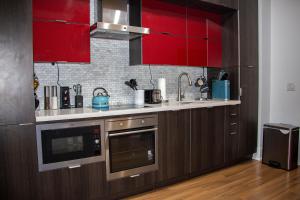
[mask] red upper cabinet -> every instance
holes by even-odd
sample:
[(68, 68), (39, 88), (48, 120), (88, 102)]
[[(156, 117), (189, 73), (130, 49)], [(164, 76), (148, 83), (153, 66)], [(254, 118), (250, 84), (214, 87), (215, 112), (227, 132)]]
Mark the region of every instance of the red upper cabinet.
[(77, 23), (88, 24), (90, 23), (90, 15), (89, 11), (90, 7), (90, 1), (88, 0), (33, 0), (33, 16), (34, 20), (53, 21), (57, 20), (61, 21)]
[(182, 36), (177, 36), (165, 34), (155, 33), (153, 33), (148, 36), (144, 37), (143, 37), (142, 41), (143, 45), (142, 51), (143, 59), (143, 64), (157, 64), (178, 65), (187, 65), (187, 56), (186, 41), (186, 37)]
[(160, 0), (142, 0), (142, 25), (151, 29), (151, 33), (165, 33), (184, 36), (186, 35), (186, 7), (183, 5), (168, 2)]
[(186, 7), (183, 5), (179, 5), (175, 3), (170, 3), (165, 1), (159, 0), (142, 0), (142, 26), (150, 28), (151, 34), (142, 38), (142, 64), (156, 64), (179, 65), (187, 65), (186, 32)]
[(207, 20), (207, 25), (208, 45), (208, 51), (207, 55), (208, 57), (207, 66), (212, 67), (222, 67), (222, 29), (221, 20), (220, 16), (216, 16), (216, 17), (208, 19)]
[(63, 62), (86, 63), (90, 63), (90, 11), (90, 0), (33, 0), (33, 44), (34, 62)]
[(207, 41), (208, 43), (207, 37), (208, 39), (207, 32), (207, 25), (206, 20), (205, 13), (198, 9), (194, 8), (188, 8), (187, 11), (187, 41), (188, 57), (187, 55), (188, 62), (188, 66), (207, 66)]
[(90, 26), (83, 24), (67, 24), (60, 22), (38, 22), (33, 22), (33, 34), (34, 40), (33, 44), (34, 54), (34, 62), (65, 62), (86, 63), (90, 63)]
[(130, 41), (130, 63), (134, 65), (139, 64), (164, 64), (184, 66), (219, 67), (222, 65), (222, 34), (221, 15), (209, 12), (199, 8), (195, 8), (190, 5), (186, 5), (184, 0), (183, 3), (174, 3), (174, 1), (156, 0), (142, 0), (142, 27), (150, 27), (150, 35), (145, 36), (140, 39)]

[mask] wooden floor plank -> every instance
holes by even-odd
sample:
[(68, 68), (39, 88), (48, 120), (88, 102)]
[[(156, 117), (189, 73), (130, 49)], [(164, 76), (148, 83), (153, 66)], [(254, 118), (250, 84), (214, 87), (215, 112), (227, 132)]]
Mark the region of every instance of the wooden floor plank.
[(300, 200), (300, 168), (289, 172), (283, 170), (271, 168), (256, 161), (251, 161), (242, 164), (193, 179), (154, 191), (128, 198), (128, 200), (205, 200), (207, 199), (212, 200), (281, 200)]

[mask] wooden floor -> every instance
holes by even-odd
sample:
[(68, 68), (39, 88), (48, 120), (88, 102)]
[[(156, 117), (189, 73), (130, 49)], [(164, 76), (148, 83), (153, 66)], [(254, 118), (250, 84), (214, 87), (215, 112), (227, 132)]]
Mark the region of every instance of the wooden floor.
[(167, 187), (152, 192), (128, 198), (130, 200), (213, 200), (218, 199), (227, 200), (293, 200), (300, 199), (300, 167), (296, 170), (289, 172), (282, 170), (271, 168), (256, 161), (251, 161), (229, 168), (196, 178), (192, 179), (188, 181)]

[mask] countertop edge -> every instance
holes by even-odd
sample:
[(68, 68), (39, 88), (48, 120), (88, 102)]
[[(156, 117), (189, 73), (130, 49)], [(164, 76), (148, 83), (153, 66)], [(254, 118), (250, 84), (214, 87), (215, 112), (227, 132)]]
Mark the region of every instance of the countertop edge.
[[(159, 112), (170, 111), (176, 111), (189, 109), (204, 108), (216, 107), (223, 106), (237, 105), (241, 104), (241, 100), (231, 100), (229, 101), (218, 101), (212, 102), (198, 103), (194, 103), (182, 105), (174, 104), (176, 105), (162, 105), (158, 106), (156, 105), (152, 105), (152, 107), (145, 108), (131, 109), (123, 110), (103, 111), (87, 113), (65, 114), (54, 115), (44, 116), (36, 116), (36, 121), (37, 123), (48, 122), (52, 122), (66, 120), (74, 120), (78, 119), (95, 118), (110, 117), (122, 115), (143, 114)], [(38, 111), (35, 113), (37, 114), (40, 112)]]

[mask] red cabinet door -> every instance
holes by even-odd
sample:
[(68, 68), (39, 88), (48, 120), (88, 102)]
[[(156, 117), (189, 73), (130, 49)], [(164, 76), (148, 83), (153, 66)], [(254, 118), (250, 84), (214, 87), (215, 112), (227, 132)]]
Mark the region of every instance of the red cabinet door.
[(69, 22), (88, 24), (90, 23), (90, 1), (88, 0), (33, 0), (33, 18), (36, 20), (41, 20), (48, 21), (59, 20)]
[(199, 9), (187, 7), (187, 35), (188, 41), (187, 39), (188, 65), (191, 66), (207, 66), (207, 37), (207, 32), (206, 13)]
[(150, 28), (152, 33), (159, 33), (163, 32), (181, 36), (186, 35), (186, 9), (185, 5), (181, 5), (160, 0), (142, 0), (142, 26)]
[(90, 25), (74, 24), (69, 24), (58, 22), (33, 22), (33, 40), (34, 62), (67, 62), (86, 63), (90, 62)]
[(216, 18), (214, 19), (210, 18), (212, 19), (207, 19), (208, 45), (208, 51), (207, 55), (208, 57), (207, 66), (210, 67), (222, 67), (222, 30), (221, 19)]
[(152, 33), (152, 34), (142, 38), (142, 43), (143, 49), (142, 47), (143, 64), (157, 64), (178, 65), (187, 65), (187, 58), (186, 37), (182, 36), (178, 36), (162, 34), (158, 34)]
[(204, 38), (190, 37), (189, 36), (187, 45), (188, 51), (187, 49), (188, 54), (187, 59), (188, 57), (188, 66), (203, 66), (203, 67), (208, 65), (207, 60), (208, 59), (207, 54), (208, 40)]

